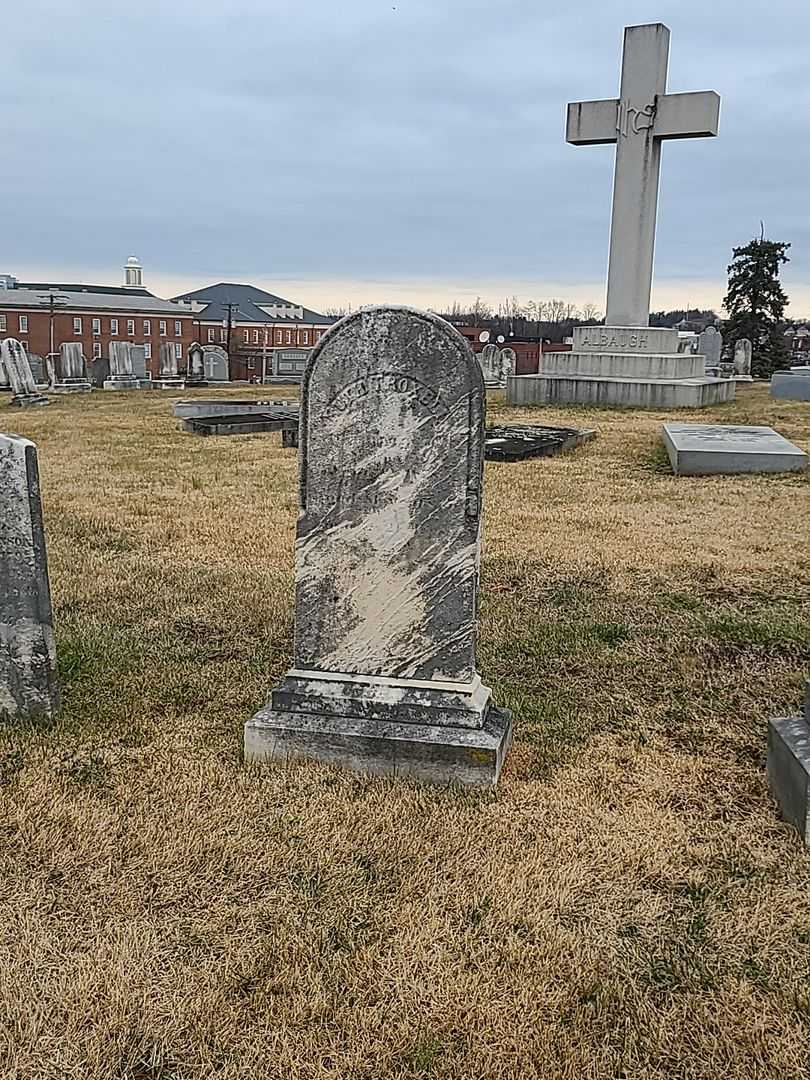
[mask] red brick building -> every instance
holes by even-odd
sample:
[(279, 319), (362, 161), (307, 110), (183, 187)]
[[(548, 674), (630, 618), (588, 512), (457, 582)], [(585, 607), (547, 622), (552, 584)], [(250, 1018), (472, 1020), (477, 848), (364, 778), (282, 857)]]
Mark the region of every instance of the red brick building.
[(197, 339), (202, 344), (219, 344), (230, 353), (231, 380), (260, 381), (264, 378), (281, 380), (286, 376), (299, 378), (311, 350), (329, 326), (336, 321), (335, 317), (323, 315), (251, 285), (235, 283), (218, 283), (176, 297), (174, 301), (190, 305), (193, 310)]
[(198, 332), (190, 305), (157, 298), (143, 287), (141, 266), (131, 256), (125, 268), (125, 284), (121, 287), (45, 282), (22, 282), (9, 275), (0, 275), (0, 337), (14, 337), (22, 342), (29, 353), (45, 358), (52, 352), (58, 353), (62, 342), (81, 342), (88, 365), (101, 358), (109, 358), (109, 342), (126, 340), (144, 346), (147, 368), (154, 377), (158, 372), (160, 345), (168, 341), (174, 345), (180, 368), (185, 368), (188, 348)]
[[(554, 343), (549, 340), (536, 337), (528, 337), (521, 340), (511, 337), (500, 340), (497, 334), (484, 327), (478, 326), (457, 325), (456, 329), (469, 342), (475, 353), (480, 353), (488, 342), (503, 347), (511, 347), (516, 353), (516, 375), (534, 374), (539, 371), (541, 353), (545, 351), (567, 351), (571, 349), (570, 343)], [(480, 341), (482, 333), (489, 335), (485, 341)]]

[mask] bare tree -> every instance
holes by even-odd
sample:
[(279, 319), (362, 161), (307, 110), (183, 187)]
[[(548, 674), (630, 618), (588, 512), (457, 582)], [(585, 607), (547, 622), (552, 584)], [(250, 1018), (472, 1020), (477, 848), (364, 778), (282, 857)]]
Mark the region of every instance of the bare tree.
[(601, 312), (593, 303), (587, 303), (583, 305), (580, 313), (581, 317), (584, 321), (598, 321), (602, 316)]

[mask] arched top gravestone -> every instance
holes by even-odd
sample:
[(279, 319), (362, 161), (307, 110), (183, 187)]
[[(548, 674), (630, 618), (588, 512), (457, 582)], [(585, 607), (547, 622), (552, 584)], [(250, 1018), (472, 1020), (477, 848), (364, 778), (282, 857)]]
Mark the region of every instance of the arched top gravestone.
[(268, 702), (245, 726), (245, 751), (247, 759), (304, 756), (373, 773), (402, 773), (427, 781), (495, 784), (511, 739), (511, 714), (491, 706), (491, 694), (476, 672), (475, 648), (484, 428), (484, 384), (479, 364), (459, 332), (436, 316), (402, 307), (382, 307), (358, 311), (330, 328), (311, 355), (303, 378), (300, 426), (300, 507), (296, 543), (295, 662)]
[(469, 681), (474, 677), (474, 633), (484, 417), (484, 389), (480, 368), (462, 337), (442, 319), (403, 308), (384, 308), (357, 312), (337, 325), (316, 348), (306, 370), (302, 388), (300, 460), (301, 515), (297, 543), (296, 666), (393, 677)]

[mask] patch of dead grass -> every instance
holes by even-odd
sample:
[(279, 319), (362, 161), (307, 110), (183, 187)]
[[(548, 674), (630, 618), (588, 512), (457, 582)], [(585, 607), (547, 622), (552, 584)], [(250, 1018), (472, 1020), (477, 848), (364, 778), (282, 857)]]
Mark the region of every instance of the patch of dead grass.
[[(0, 1068), (3, 1077), (168, 1080), (198, 1078), (630, 1078), (803, 1077), (810, 1068), (810, 858), (769, 802), (763, 770), (766, 718), (795, 706), (810, 659), (807, 480), (790, 477), (674, 478), (651, 466), (662, 415), (598, 410), (510, 410), (494, 395), (491, 416), (597, 427), (599, 440), (562, 458), (487, 466), (480, 667), (501, 702), (516, 712), (516, 742), (497, 793), (437, 790), (307, 765), (245, 767), (240, 756), (242, 725), (290, 661), (296, 464), (275, 435), (198, 439), (180, 433), (164, 395), (96, 394), (12, 418), (39, 446), (65, 708), (56, 725), (4, 731), (0, 751)], [(737, 404), (686, 419), (768, 423), (810, 449), (808, 407), (771, 400), (755, 386), (741, 391)]]

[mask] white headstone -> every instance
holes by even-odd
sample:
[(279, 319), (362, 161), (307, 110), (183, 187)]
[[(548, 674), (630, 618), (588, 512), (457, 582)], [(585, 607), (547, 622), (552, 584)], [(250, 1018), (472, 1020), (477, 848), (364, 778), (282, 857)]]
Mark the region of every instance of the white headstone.
[(11, 404), (23, 407), (34, 406), (40, 406), (49, 404), (47, 398), (40, 394), (37, 388), (24, 346), (18, 340), (11, 338), (6, 338), (0, 346), (0, 354), (4, 368), (8, 374), (13, 395)]
[(736, 341), (734, 349), (734, 367), (736, 376), (744, 378), (751, 376), (752, 354), (752, 342), (746, 338), (741, 338)]
[(56, 656), (39, 483), (36, 446), (28, 440), (14, 435), (0, 435), (0, 718), (15, 720), (51, 718), (60, 704), (56, 676)]
[(699, 353), (704, 356), (705, 369), (716, 369), (720, 366), (723, 343), (722, 334), (713, 326), (708, 326), (699, 336)]
[(61, 393), (90, 391), (92, 387), (87, 377), (85, 360), (81, 342), (65, 342), (60, 345), (60, 352), (57, 358), (53, 375), (52, 391)]

